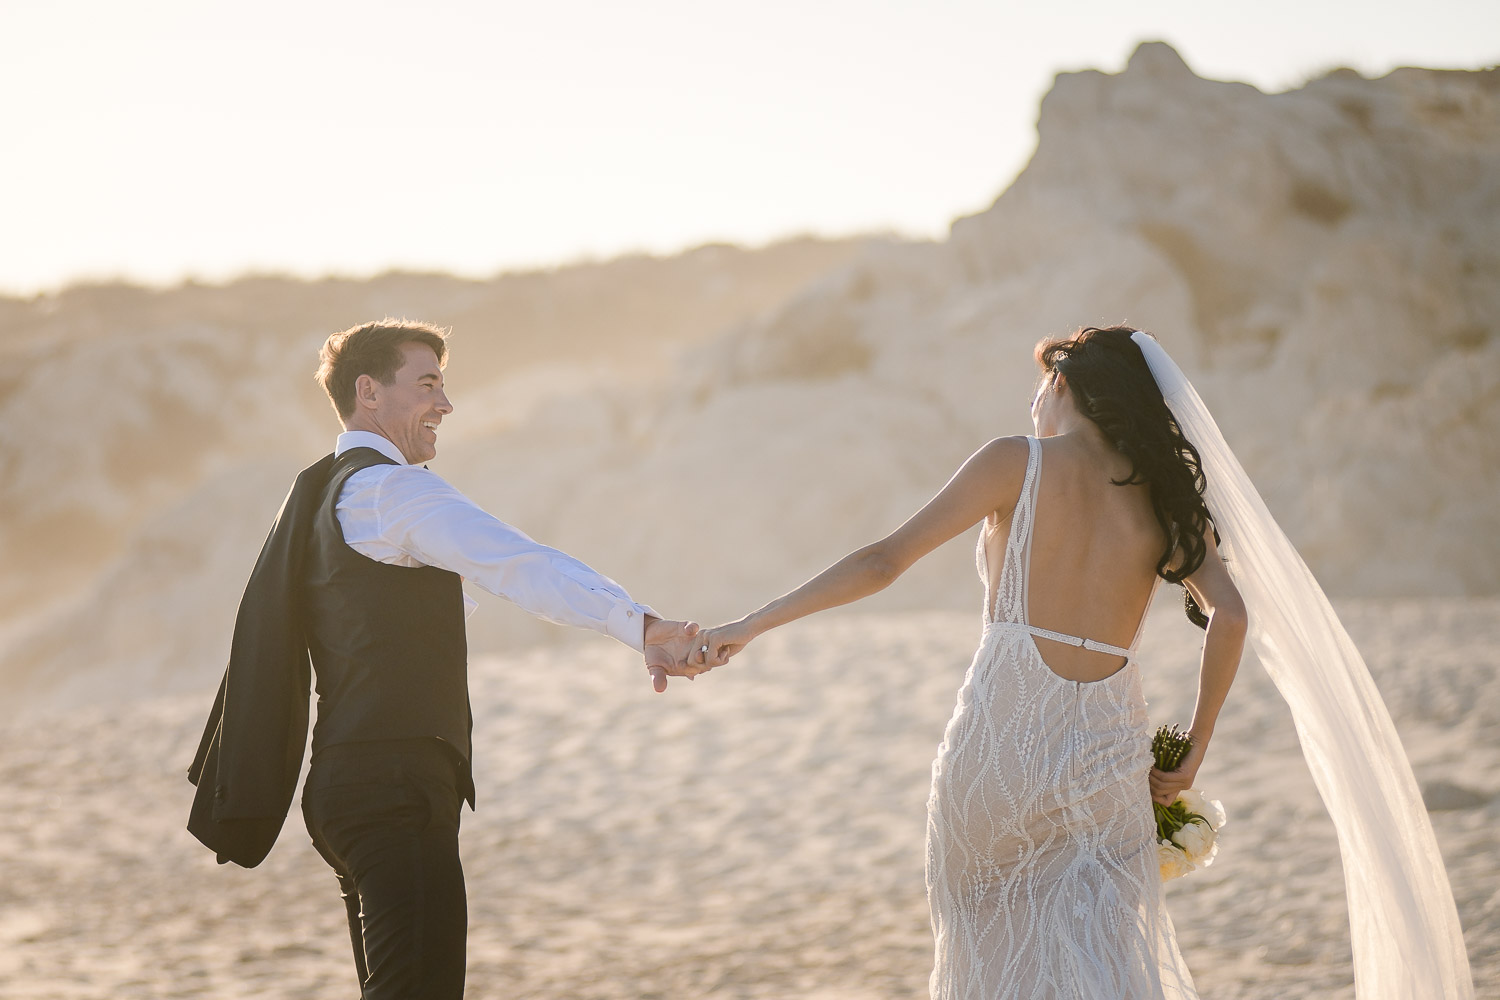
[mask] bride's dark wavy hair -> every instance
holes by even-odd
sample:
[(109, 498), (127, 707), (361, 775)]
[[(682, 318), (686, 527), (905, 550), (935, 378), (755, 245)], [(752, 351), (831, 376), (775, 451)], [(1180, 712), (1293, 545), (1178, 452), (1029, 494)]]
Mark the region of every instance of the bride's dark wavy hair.
[[(1154, 513), (1168, 542), (1155, 568), (1161, 578), (1178, 585), (1201, 566), (1207, 552), (1203, 536), (1213, 521), (1203, 498), (1206, 483), (1197, 449), (1182, 433), (1128, 327), (1086, 328), (1065, 339), (1046, 338), (1035, 347), (1035, 358), (1045, 374), (1061, 374), (1077, 406), (1131, 462), (1131, 472), (1123, 479), (1111, 481), (1116, 485), (1147, 485)], [(1200, 628), (1207, 627), (1207, 618), (1184, 587), (1184, 604), (1187, 617)]]

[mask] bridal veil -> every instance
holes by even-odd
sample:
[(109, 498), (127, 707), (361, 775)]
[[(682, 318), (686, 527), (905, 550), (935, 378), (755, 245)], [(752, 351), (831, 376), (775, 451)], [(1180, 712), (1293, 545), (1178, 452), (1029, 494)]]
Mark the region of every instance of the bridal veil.
[(1207, 482), (1205, 500), (1221, 538), (1221, 550), (1250, 614), (1250, 639), (1263, 665), (1289, 705), (1310, 772), (1333, 820), (1340, 845), (1351, 925), (1356, 993), (1360, 1000), (1466, 1000), (1473, 997), (1472, 980), (1451, 889), (1419, 788), (1387, 710), (1363, 660), (1309, 569), (1276, 523), (1191, 384), (1156, 339), (1139, 331), (1132, 334), (1184, 436), (1196, 446)]

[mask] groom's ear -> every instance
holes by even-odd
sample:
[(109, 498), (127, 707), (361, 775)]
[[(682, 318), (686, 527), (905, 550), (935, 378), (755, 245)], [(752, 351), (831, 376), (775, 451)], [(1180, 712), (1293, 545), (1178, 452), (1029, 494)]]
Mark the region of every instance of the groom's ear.
[(354, 385), (354, 401), (356, 406), (363, 406), (371, 408), (377, 405), (376, 392), (377, 381), (372, 375), (362, 374), (356, 378)]

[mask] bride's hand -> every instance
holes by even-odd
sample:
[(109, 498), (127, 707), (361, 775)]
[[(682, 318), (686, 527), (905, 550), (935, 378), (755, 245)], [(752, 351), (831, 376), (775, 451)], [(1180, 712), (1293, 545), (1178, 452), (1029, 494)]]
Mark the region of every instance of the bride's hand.
[(700, 632), (696, 640), (698, 644), (690, 658), (690, 662), (709, 668), (722, 665), (747, 645), (756, 634), (749, 625), (747, 618), (740, 621), (719, 626)]
[(1148, 776), (1152, 800), (1164, 806), (1171, 804), (1180, 792), (1191, 788), (1206, 751), (1206, 743), (1195, 742), (1184, 757), (1176, 771), (1165, 772), (1153, 767)]

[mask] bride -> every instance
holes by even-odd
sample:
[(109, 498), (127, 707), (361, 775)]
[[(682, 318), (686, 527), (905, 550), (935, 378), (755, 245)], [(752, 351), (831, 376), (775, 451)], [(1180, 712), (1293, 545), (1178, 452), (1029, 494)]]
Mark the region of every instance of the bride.
[[(938, 495), (891, 535), (853, 552), (811, 580), (742, 619), (705, 632), (696, 660), (704, 668), (721, 664), (767, 629), (876, 593), (934, 548), (980, 522), (977, 562), (985, 593), (984, 632), (933, 765), (927, 829), (927, 885), (936, 948), (930, 995), (941, 1000), (1167, 998), (1197, 997), (1162, 900), (1151, 799), (1167, 804), (1194, 783), (1248, 636), (1290, 705), (1314, 776), (1339, 832), (1350, 904), (1359, 998), (1467, 998), (1473, 993), (1452, 897), (1409, 766), (1367, 670), (1315, 582), (1273, 521), (1192, 388), (1153, 337), (1118, 327), (1089, 329), (1036, 347), (1042, 377), (1031, 408), (1036, 437), (994, 439), (970, 457)], [(1136, 647), (1153, 594), (1160, 579), (1183, 584), (1188, 617), (1205, 629), (1190, 752), (1175, 772), (1153, 769)]]

